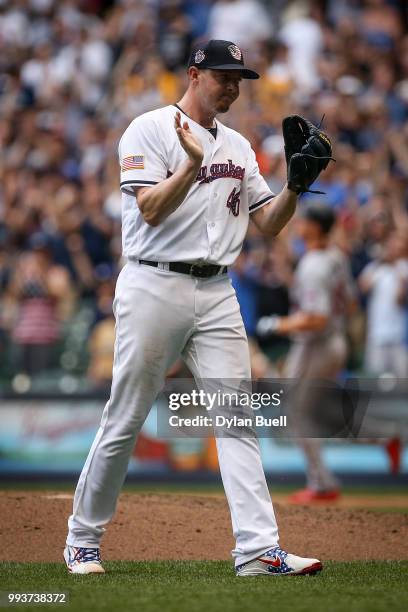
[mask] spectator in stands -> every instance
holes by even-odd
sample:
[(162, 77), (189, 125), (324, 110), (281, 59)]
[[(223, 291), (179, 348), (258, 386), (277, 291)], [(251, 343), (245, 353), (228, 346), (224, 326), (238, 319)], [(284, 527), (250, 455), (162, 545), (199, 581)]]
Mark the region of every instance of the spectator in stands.
[(255, 331), (258, 315), (258, 301), (259, 285), (257, 277), (253, 275), (254, 269), (250, 254), (251, 250), (249, 244), (245, 243), (243, 249), (237, 259), (230, 273), (231, 280), (237, 295), (244, 324), (247, 335), (251, 337), (255, 335)]
[(299, 91), (303, 94), (309, 94), (314, 92), (319, 88), (320, 80), (317, 68), (318, 58), (323, 46), (323, 35), (316, 3), (310, 6), (306, 4), (296, 3), (288, 6), (283, 15), (284, 22), (279, 34), (279, 38), (288, 47), (288, 63), (294, 80)]
[(89, 361), (87, 376), (94, 386), (98, 387), (105, 388), (110, 384), (112, 376), (113, 356), (113, 352), (115, 336), (115, 320), (113, 314), (113, 303), (115, 288), (115, 272), (113, 268), (105, 263), (97, 266), (95, 270), (95, 288), (96, 297), (94, 311), (94, 318), (88, 343)]
[(164, 64), (170, 70), (175, 70), (185, 66), (188, 62), (192, 42), (191, 29), (191, 25), (187, 17), (182, 10), (182, 0), (163, 0), (159, 6), (159, 13), (157, 39), (157, 45)]
[(15, 301), (16, 321), (12, 334), (13, 341), (20, 350), (17, 357), (17, 369), (21, 370), (30, 375), (58, 366), (56, 358), (55, 349), (61, 333), (60, 323), (69, 317), (72, 312), (74, 295), (68, 273), (63, 267), (53, 265), (46, 237), (42, 234), (34, 234), (30, 241), (31, 250), (22, 255), (10, 280), (8, 291), (10, 298)]
[(215, 2), (210, 13), (207, 35), (209, 39), (215, 39), (232, 40), (247, 50), (253, 50), (257, 44), (270, 38), (272, 34), (272, 26), (269, 15), (261, 3), (257, 0), (220, 0)]
[(387, 240), (382, 258), (374, 260), (363, 271), (359, 280), (361, 290), (368, 295), (365, 365), (367, 372), (375, 375), (390, 374), (400, 378), (406, 378), (408, 374), (408, 349), (405, 336), (407, 325), (408, 283), (408, 231), (407, 226), (391, 233)]
[[(258, 298), (257, 322), (262, 317), (272, 315), (287, 316), (290, 305), (289, 294), (293, 273), (293, 260), (287, 244), (284, 238), (279, 237), (267, 245), (260, 272)], [(279, 368), (283, 368), (283, 360), (289, 350), (289, 340), (274, 333), (266, 337), (258, 336), (258, 343), (268, 358)]]

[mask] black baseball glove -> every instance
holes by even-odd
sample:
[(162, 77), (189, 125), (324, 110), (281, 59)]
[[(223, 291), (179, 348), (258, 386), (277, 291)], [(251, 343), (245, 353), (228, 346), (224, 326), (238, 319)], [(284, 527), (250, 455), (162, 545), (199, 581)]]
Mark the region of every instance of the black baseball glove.
[(326, 168), (330, 160), (335, 161), (332, 156), (332, 150), (331, 143), (327, 135), (316, 126), (306, 119), (298, 115), (292, 115), (283, 119), (282, 126), (283, 134), (285, 145), (285, 153), (287, 165), (287, 174), (288, 188), (297, 193), (309, 192), (316, 193), (324, 193), (319, 191), (312, 191), (308, 188), (317, 178), (322, 170)]

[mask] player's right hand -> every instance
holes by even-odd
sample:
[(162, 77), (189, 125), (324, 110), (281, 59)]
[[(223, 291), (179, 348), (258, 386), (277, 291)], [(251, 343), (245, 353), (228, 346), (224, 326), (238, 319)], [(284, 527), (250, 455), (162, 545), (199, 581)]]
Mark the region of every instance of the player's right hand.
[(201, 165), (204, 154), (203, 148), (199, 140), (192, 132), (187, 122), (181, 123), (181, 116), (178, 111), (175, 116), (174, 126), (178, 136), (181, 145), (186, 152), (189, 158), (194, 164)]

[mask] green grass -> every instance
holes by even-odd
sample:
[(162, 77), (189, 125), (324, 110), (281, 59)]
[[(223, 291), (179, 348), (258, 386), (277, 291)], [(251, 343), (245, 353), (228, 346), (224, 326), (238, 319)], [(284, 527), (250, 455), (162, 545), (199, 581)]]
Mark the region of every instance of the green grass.
[(63, 564), (36, 564), (0, 563), (0, 590), (24, 592), (69, 592), (70, 601), (68, 605), (50, 606), (35, 605), (36, 610), (76, 608), (79, 612), (106, 610), (149, 612), (252, 612), (258, 609), (297, 612), (399, 612), (408, 609), (407, 575), (408, 562), (352, 562), (348, 563), (326, 562), (324, 571), (320, 575), (312, 577), (258, 577), (236, 578), (229, 562), (112, 562), (104, 564), (109, 573), (101, 576), (80, 576), (68, 575)]

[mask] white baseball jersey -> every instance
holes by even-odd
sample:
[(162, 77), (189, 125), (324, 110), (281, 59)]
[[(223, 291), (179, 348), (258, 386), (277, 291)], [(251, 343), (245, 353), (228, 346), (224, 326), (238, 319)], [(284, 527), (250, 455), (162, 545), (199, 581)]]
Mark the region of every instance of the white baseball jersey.
[(355, 289), (347, 259), (339, 249), (335, 248), (314, 250), (308, 252), (301, 258), (295, 273), (292, 298), (296, 309), (305, 312), (327, 315), (329, 319), (328, 327), (323, 331), (315, 332), (304, 332), (296, 334), (294, 339), (304, 341), (327, 335), (335, 331), (344, 331), (345, 319), (347, 306), (355, 296)]
[(141, 115), (133, 120), (122, 136), (119, 145), (119, 158), (121, 169), (122, 211), (122, 240), (124, 256), (162, 262), (173, 262), (180, 261), (231, 265), (239, 254), (248, 226), (249, 214), (263, 206), (274, 196), (259, 171), (254, 152), (249, 143), (243, 136), (216, 120), (217, 132), (216, 138), (207, 130), (182, 112), (182, 121), (187, 121), (193, 133), (199, 138), (204, 150), (202, 166), (186, 198), (178, 208), (156, 227), (149, 226), (144, 220), (133, 192), (132, 187), (152, 186), (172, 175), (188, 158), (179, 141), (174, 125), (174, 118), (179, 107), (170, 105)]

